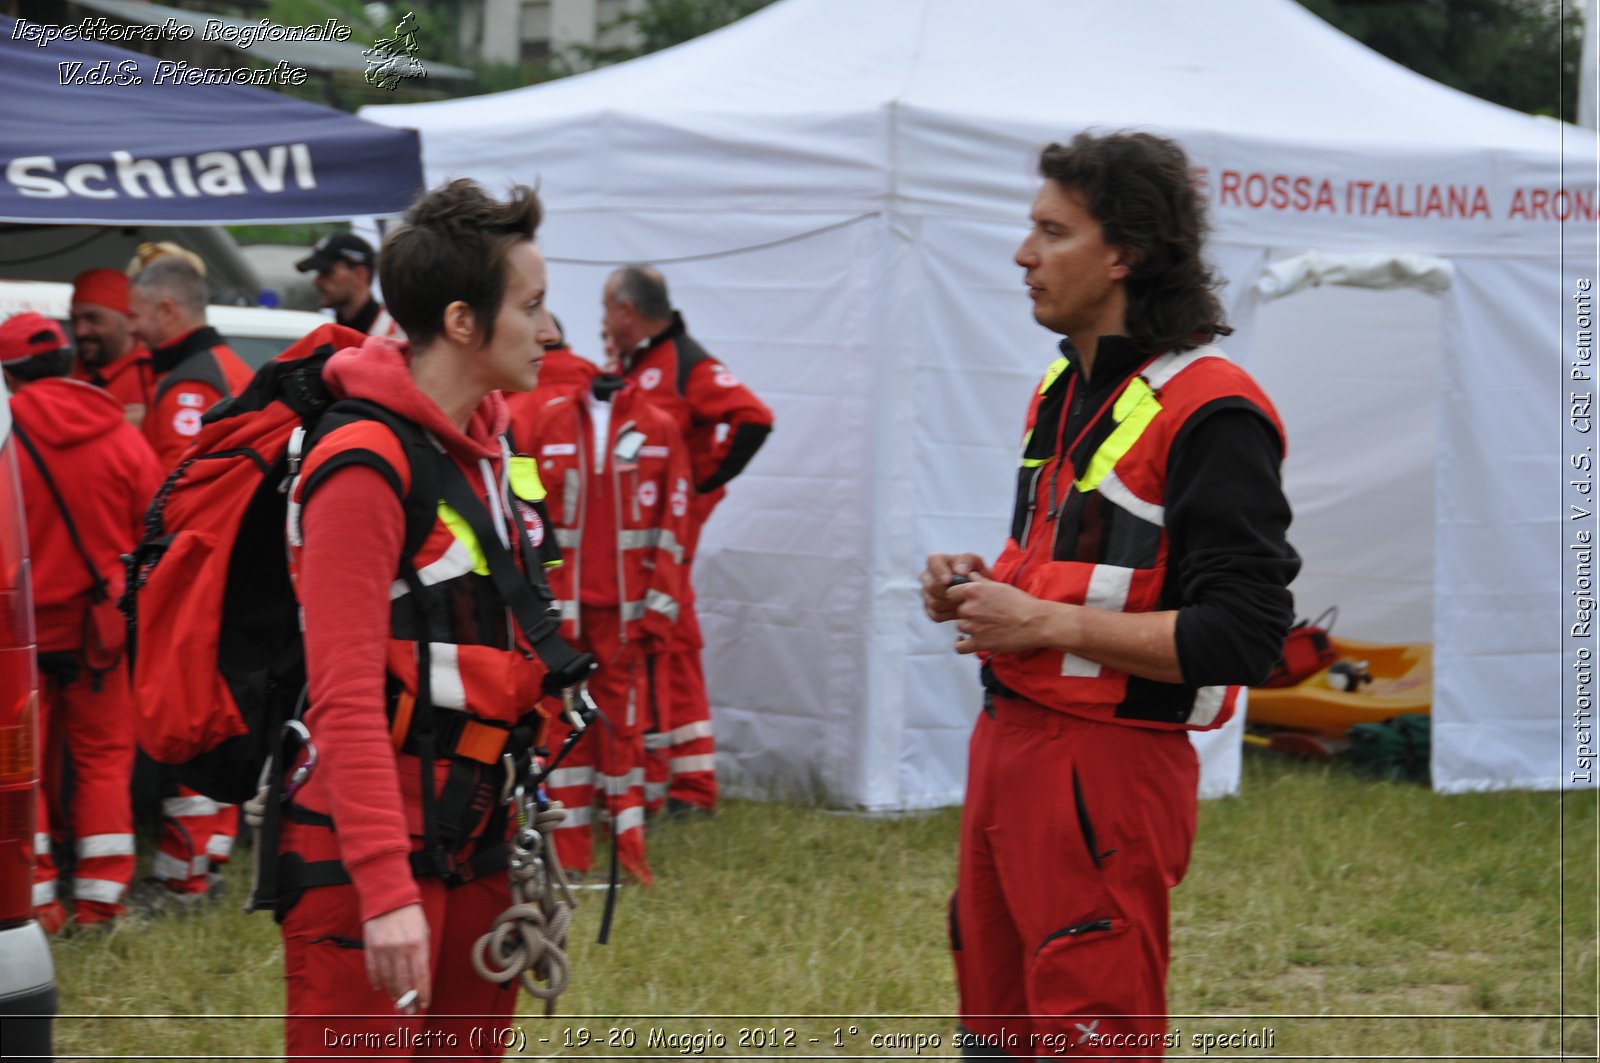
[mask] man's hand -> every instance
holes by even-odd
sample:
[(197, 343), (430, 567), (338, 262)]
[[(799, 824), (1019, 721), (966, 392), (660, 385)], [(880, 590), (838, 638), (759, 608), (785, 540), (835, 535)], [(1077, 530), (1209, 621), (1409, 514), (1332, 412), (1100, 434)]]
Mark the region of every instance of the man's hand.
[(988, 578), (989, 570), (981, 556), (971, 553), (957, 554), (929, 554), (926, 566), (920, 577), (925, 614), (936, 623), (956, 619), (956, 603), (947, 597), (954, 576), (970, 578), (975, 574)]
[(1021, 653), (1050, 646), (1059, 635), (1056, 626), (1062, 615), (1076, 607), (1040, 600), (1011, 585), (993, 580), (985, 574), (972, 573), (969, 583), (947, 588), (944, 596), (946, 605), (954, 605), (953, 614), (960, 637), (955, 646), (957, 652), (967, 654), (979, 651)]
[(426, 1011), (431, 1001), (431, 980), (429, 958), (429, 930), (421, 904), (410, 904), (367, 920), (364, 924), (365, 961), (371, 985), (397, 1000), (412, 989), (417, 992), (416, 1007)]

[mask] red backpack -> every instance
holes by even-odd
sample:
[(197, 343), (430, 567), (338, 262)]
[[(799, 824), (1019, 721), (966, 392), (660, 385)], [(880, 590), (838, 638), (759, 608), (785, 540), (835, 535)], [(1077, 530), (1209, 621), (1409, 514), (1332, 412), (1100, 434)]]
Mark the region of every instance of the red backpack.
[[(303, 708), (305, 677), (298, 608), (288, 573), (285, 534), (288, 488), (300, 458), (290, 453), (291, 438), (302, 428), (307, 448), (333, 424), (362, 418), (382, 421), (398, 436), (411, 466), (410, 489), (402, 501), (407, 520), (402, 558), (412, 558), (434, 525), (442, 459), (418, 427), (373, 403), (334, 399), (322, 381), (323, 366), (336, 350), (364, 343), (364, 334), (330, 323), (316, 329), (263, 367), (244, 391), (206, 411), (200, 433), (151, 501), (141, 541), (128, 559), (127, 589), (121, 604), (130, 622), (139, 745), (157, 762), (174, 766), (179, 781), (216, 800), (237, 804), (254, 795), (284, 724)], [(559, 621), (537, 615), (540, 603), (507, 601), (550, 673), (549, 687), (564, 688), (586, 675), (593, 660), (554, 637)]]

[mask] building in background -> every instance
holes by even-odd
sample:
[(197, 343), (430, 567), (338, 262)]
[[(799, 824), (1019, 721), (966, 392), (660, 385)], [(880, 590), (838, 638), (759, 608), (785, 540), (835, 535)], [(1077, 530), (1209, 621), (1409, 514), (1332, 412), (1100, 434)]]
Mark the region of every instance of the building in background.
[(505, 63), (536, 62), (559, 56), (574, 46), (603, 49), (628, 47), (636, 43), (636, 32), (631, 25), (617, 23), (621, 16), (642, 9), (644, 0), (466, 0), (461, 4), (460, 41), (463, 58)]

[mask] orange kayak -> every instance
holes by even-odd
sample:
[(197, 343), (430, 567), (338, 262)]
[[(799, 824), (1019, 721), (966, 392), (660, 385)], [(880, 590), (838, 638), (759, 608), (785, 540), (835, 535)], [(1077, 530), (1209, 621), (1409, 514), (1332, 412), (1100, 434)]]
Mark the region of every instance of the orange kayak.
[[(1428, 713), (1431, 709), (1433, 671), (1431, 643), (1385, 645), (1335, 637), (1331, 639), (1338, 658), (1329, 666), (1292, 687), (1251, 689), (1248, 694), (1247, 722), (1341, 736), (1354, 724), (1377, 722), (1405, 713)], [(1342, 662), (1364, 662), (1372, 680), (1353, 691), (1336, 689), (1337, 676), (1330, 681), (1330, 672)]]

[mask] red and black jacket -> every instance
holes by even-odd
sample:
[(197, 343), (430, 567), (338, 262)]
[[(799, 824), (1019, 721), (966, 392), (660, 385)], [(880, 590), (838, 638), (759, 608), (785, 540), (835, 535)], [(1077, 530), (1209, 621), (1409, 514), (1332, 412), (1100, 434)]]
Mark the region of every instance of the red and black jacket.
[[(1179, 655), (1188, 683), (1172, 684), (1132, 676), (1077, 656), (1050, 650), (989, 655), (984, 675), (991, 691), (1018, 696), (1064, 712), (1155, 729), (1210, 729), (1223, 725), (1241, 701), (1241, 684), (1254, 680), (1230, 665), (1217, 677), (1189, 664), (1212, 651), (1185, 653), (1184, 609), (1198, 607), (1205, 596), (1248, 598), (1255, 590), (1236, 591), (1227, 580), (1196, 579), (1191, 555), (1176, 552), (1167, 504), (1189, 486), (1169, 480), (1178, 451), (1193, 451), (1194, 429), (1231, 411), (1242, 411), (1247, 433), (1262, 421), (1271, 435), (1269, 469), (1252, 469), (1247, 521), (1269, 524), (1261, 538), (1272, 541), (1252, 577), (1270, 600), (1287, 599), (1286, 585), (1299, 563), (1281, 536), (1289, 515), (1276, 477), (1285, 435), (1271, 403), (1254, 381), (1213, 346), (1155, 356), (1139, 355), (1124, 337), (1098, 350), (1094, 391), (1067, 355), (1052, 364), (1030, 405), (1011, 534), (993, 574), (1041, 599), (1125, 612), (1179, 609)], [(1226, 602), (1215, 615), (1225, 624), (1243, 625), (1271, 660), (1282, 640), (1277, 621), (1289, 603), (1266, 610), (1258, 621), (1253, 608)], [(1240, 554), (1255, 546), (1239, 535)]]
[[(623, 356), (623, 375), (667, 410), (676, 421), (689, 449), (696, 493), (714, 493), (744, 470), (773, 428), (773, 413), (761, 400), (687, 334), (682, 317), (674, 311), (671, 326), (637, 350)], [(718, 436), (725, 425), (726, 437)]]

